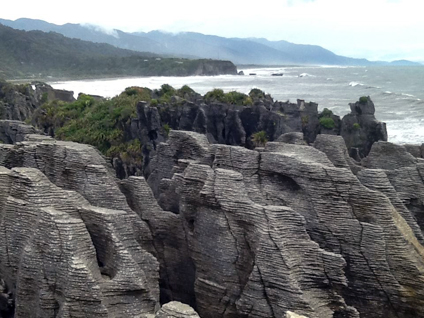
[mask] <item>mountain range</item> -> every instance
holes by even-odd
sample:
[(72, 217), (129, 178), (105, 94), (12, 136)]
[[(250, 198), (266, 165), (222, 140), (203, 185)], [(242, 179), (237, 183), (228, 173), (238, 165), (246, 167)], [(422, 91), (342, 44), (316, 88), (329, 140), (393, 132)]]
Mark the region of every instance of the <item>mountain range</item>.
[(297, 64), (332, 65), (421, 65), (417, 63), (408, 61), (380, 62), (375, 62), (364, 59), (358, 59), (338, 55), (322, 47), (315, 45), (296, 44), (285, 41), (272, 41), (262, 38), (228, 38), (192, 32), (185, 32), (176, 34), (157, 31), (129, 33), (118, 30), (105, 30), (100, 27), (91, 25), (71, 24), (58, 25), (39, 20), (22, 18), (15, 21), (0, 19), (0, 23), (16, 29), (27, 30), (36, 30), (59, 33), (67, 37), (100, 43), (106, 43), (121, 48), (136, 51), (151, 52), (156, 54), (188, 58), (200, 58), (229, 60), (238, 65), (244, 64), (267, 65)]
[(67, 37), (55, 32), (29, 31), (19, 30), (0, 24), (0, 78), (8, 79), (31, 78), (43, 79), (52, 77), (61, 78), (89, 78), (125, 76), (174, 76), (203, 75), (236, 74), (237, 70), (235, 65), (228, 61), (197, 59), (166, 58), (153, 53), (140, 52), (123, 49), (106, 43), (95, 43)]

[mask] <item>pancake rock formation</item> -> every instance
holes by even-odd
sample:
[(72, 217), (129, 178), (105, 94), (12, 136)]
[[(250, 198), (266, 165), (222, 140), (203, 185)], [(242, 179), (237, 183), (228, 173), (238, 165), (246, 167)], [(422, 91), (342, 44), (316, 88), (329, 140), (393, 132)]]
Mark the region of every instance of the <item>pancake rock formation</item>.
[(291, 133), (254, 151), (236, 146), (210, 143), (206, 135), (188, 131), (171, 130), (168, 139), (156, 145), (155, 155), (149, 162), (146, 178), (133, 176), (123, 180), (115, 179), (113, 170), (96, 149), (86, 145), (59, 141), (37, 134), (16, 122), (0, 121), (0, 234), (0, 317), (199, 317), (206, 318), (307, 317), (311, 318), (366, 317), (410, 318), (424, 316), (424, 177), (424, 160), (418, 154), (419, 146), (405, 147), (382, 141), (373, 143), (367, 156), (360, 163), (350, 157), (343, 138), (337, 135), (321, 134), (310, 144), (303, 143), (300, 133)]
[[(131, 119), (131, 125), (126, 130), (131, 139), (139, 139), (143, 147), (144, 162), (143, 169), (149, 175), (149, 161), (155, 156), (157, 146), (168, 138), (169, 129), (191, 131), (207, 135), (208, 142), (238, 146), (243, 146), (249, 149), (256, 148), (253, 138), (256, 133), (263, 132), (268, 141), (277, 141), (280, 136), (289, 133), (301, 133), (301, 139), (310, 144), (321, 134), (339, 135), (343, 137), (350, 156), (358, 160), (368, 155), (373, 143), (377, 141), (387, 141), (386, 125), (375, 118), (375, 107), (370, 97), (363, 97), (362, 101), (351, 104), (351, 113), (341, 118), (327, 109), (320, 112), (316, 103), (299, 100), (295, 103), (275, 101), (268, 95), (258, 97), (252, 96), (253, 105), (238, 105), (211, 100), (207, 100), (199, 94), (194, 93), (190, 95), (186, 95), (184, 99), (175, 97), (168, 103), (160, 104), (156, 106), (145, 102), (139, 102), (137, 106), (137, 117)], [(119, 178), (126, 178), (136, 169), (116, 159), (113, 164)]]

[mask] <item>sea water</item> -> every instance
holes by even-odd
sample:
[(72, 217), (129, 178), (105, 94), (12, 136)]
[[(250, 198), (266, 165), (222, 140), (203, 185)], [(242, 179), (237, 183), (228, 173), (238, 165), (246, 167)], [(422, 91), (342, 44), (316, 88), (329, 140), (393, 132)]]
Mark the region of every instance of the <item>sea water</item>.
[[(216, 76), (166, 77), (145, 77), (93, 80), (54, 82), (50, 83), (54, 88), (74, 91), (76, 96), (80, 92), (108, 97), (112, 97), (122, 92), (126, 87), (133, 86), (147, 87), (153, 89), (158, 88), (165, 83), (177, 88), (187, 84), (199, 93), (203, 94), (215, 88), (221, 88), (226, 92), (234, 90), (247, 93), (253, 88), (258, 88), (270, 94), (276, 100), (296, 102), (297, 99), (319, 103), (319, 109), (328, 108), (338, 115), (342, 116), (351, 111), (348, 104), (356, 101), (362, 96), (370, 96), (376, 106), (376, 116), (378, 120), (386, 122), (389, 137), (389, 141), (396, 143), (424, 143), (424, 66), (414, 66), (402, 67), (398, 66), (348, 67), (302, 66), (301, 67), (238, 68), (244, 72), (245, 76), (233, 75)], [(283, 73), (283, 76), (272, 76), (273, 73)]]

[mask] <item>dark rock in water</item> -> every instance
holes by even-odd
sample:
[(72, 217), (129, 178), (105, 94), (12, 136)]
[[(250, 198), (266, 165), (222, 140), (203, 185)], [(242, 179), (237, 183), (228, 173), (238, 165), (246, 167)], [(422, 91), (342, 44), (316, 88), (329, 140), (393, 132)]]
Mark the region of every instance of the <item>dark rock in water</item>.
[(244, 72), (245, 71), (240, 71), (239, 70), (238, 75), (245, 75)]
[(249, 75), (254, 76), (258, 74), (255, 73), (249, 73)]
[(283, 76), (283, 73), (273, 73), (270, 75), (275, 76)]

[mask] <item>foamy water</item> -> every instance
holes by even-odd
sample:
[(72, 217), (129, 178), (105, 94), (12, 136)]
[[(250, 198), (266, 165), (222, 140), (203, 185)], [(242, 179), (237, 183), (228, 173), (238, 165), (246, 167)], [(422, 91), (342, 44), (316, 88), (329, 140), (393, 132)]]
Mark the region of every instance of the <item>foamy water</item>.
[[(133, 86), (147, 87), (151, 89), (159, 88), (165, 83), (177, 88), (187, 84), (201, 95), (215, 88), (221, 88), (226, 92), (234, 90), (247, 93), (253, 88), (258, 88), (270, 94), (276, 100), (289, 100), (294, 102), (298, 99), (317, 102), (320, 109), (329, 108), (336, 114), (343, 115), (350, 112), (349, 103), (357, 101), (360, 96), (369, 96), (375, 102), (377, 119), (386, 122), (389, 136), (389, 141), (397, 143), (424, 143), (424, 91), (422, 87), (424, 80), (424, 67), (403, 67), (392, 66), (388, 67), (283, 67), (242, 69), (246, 75), (242, 76), (232, 76), (228, 75), (211, 77), (201, 77), (197, 76), (187, 77), (146, 77), (58, 82), (48, 83), (55, 88), (75, 91), (76, 96), (81, 92), (108, 97), (112, 97), (122, 92), (126, 87)], [(272, 76), (273, 73), (283, 73), (283, 76)], [(253, 72), (257, 75), (247, 75)]]

